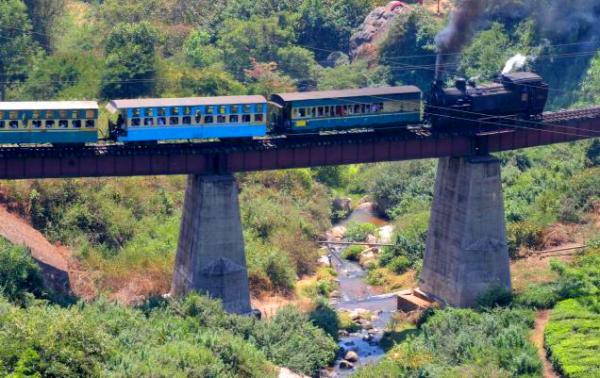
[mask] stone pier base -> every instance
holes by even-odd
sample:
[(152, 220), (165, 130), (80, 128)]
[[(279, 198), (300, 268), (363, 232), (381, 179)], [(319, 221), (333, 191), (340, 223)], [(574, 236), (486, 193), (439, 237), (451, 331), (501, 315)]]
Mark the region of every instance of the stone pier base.
[(226, 311), (237, 313), (247, 313), (251, 312), (248, 280), (238, 198), (238, 189), (233, 175), (207, 176), (189, 176), (186, 192), (171, 293), (175, 296), (182, 296), (192, 291), (196, 291), (221, 300)]
[(475, 305), (479, 296), (495, 286), (510, 289), (511, 285), (501, 183), (500, 162), (491, 156), (468, 158), (441, 158), (439, 162), (423, 267), (420, 279), (420, 289), (450, 305), (460, 307), (470, 307)]

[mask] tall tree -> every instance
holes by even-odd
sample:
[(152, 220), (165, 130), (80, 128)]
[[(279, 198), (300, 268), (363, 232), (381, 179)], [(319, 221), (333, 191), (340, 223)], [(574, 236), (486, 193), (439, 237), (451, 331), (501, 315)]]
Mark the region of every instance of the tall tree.
[(63, 14), (65, 7), (65, 0), (24, 0), (27, 7), (29, 15), (32, 21), (34, 34), (33, 33), (33, 38), (37, 41), (49, 52), (51, 45), (51, 34), (57, 20)]
[(5, 99), (6, 86), (16, 81), (23, 81), (27, 76), (27, 71), (33, 57), (39, 49), (31, 37), (31, 32), (32, 28), (25, 4), (20, 0), (4, 0), (0, 2), (0, 101)]
[(106, 98), (132, 98), (150, 95), (154, 93), (156, 74), (156, 44), (158, 38), (154, 29), (146, 22), (135, 24), (118, 24), (109, 35), (105, 46), (106, 54), (106, 68), (103, 76), (101, 93)]

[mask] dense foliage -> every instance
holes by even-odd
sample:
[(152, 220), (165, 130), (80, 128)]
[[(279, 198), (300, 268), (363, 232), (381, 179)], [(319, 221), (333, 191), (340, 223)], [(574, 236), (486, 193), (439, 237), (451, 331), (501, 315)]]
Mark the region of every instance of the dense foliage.
[(384, 360), (376, 365), (362, 368), (355, 376), (362, 377), (404, 377), (427, 376), (461, 377), (468, 376), (493, 376), (530, 377), (539, 376), (541, 372), (541, 363), (534, 348), (529, 342), (529, 331), (534, 322), (534, 312), (526, 310), (499, 309), (481, 313), (464, 309), (436, 310), (418, 329), (414, 334), (405, 341), (397, 345), (389, 352)]
[(269, 321), (260, 321), (252, 317), (226, 314), (218, 302), (193, 294), (180, 301), (151, 300), (138, 309), (120, 306), (102, 299), (90, 304), (80, 303), (66, 308), (33, 299), (45, 291), (37, 267), (25, 250), (2, 241), (0, 272), (0, 346), (0, 375), (5, 376), (51, 376), (70, 377), (93, 376), (141, 376), (254, 377), (277, 376), (276, 365), (288, 367), (295, 371), (312, 375), (332, 361), (336, 354), (337, 346), (332, 338), (315, 325), (323, 316), (324, 307), (316, 310), (312, 321), (292, 307), (283, 308)]

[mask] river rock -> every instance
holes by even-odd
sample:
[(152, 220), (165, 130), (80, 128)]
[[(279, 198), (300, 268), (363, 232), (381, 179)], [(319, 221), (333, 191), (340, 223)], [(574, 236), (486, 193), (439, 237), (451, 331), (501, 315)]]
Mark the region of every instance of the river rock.
[(345, 235), (347, 231), (346, 227), (342, 226), (336, 226), (327, 232), (327, 240), (335, 241), (339, 241), (344, 238)]
[(346, 360), (342, 360), (341, 362), (340, 360), (339, 366), (341, 369), (345, 369), (347, 370), (352, 369), (354, 368), (354, 364)]
[(393, 225), (387, 225), (382, 227), (377, 230), (378, 238), (378, 242), (381, 244), (391, 244), (392, 242), (394, 227)]
[(373, 245), (378, 244), (378, 241), (376, 236), (371, 234), (369, 234), (366, 239), (365, 242), (370, 245)]
[(356, 308), (349, 313), (349, 315), (352, 320), (356, 320), (363, 319), (370, 317), (371, 312), (369, 310), (361, 308)]
[(338, 211), (348, 213), (352, 211), (352, 200), (349, 198), (335, 198), (332, 203), (332, 207), (334, 211)]
[(307, 376), (298, 374), (293, 372), (287, 368), (283, 367), (281, 369), (280, 367), (278, 378), (310, 378)]
[(354, 351), (348, 351), (345, 356), (344, 358), (345, 360), (353, 363), (358, 361), (359, 357), (357, 353)]
[(318, 261), (319, 265), (327, 267), (330, 267), (331, 265), (331, 263), (328, 255), (324, 255), (324, 256), (319, 257)]

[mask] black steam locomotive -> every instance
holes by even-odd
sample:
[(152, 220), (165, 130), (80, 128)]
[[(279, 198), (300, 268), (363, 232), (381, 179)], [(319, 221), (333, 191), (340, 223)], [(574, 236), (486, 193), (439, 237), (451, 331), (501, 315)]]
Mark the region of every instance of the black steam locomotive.
[(491, 84), (477, 85), (474, 81), (462, 79), (456, 80), (455, 87), (445, 87), (441, 80), (437, 80), (433, 83), (425, 109), (425, 113), (431, 125), (436, 129), (448, 129), (452, 126), (460, 125), (462, 130), (466, 125), (471, 130), (489, 129), (509, 122), (516, 119), (535, 119), (541, 116), (548, 98), (548, 86), (539, 75), (531, 72), (518, 72), (509, 74), (501, 74)]

